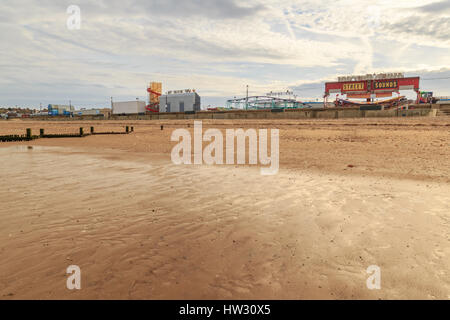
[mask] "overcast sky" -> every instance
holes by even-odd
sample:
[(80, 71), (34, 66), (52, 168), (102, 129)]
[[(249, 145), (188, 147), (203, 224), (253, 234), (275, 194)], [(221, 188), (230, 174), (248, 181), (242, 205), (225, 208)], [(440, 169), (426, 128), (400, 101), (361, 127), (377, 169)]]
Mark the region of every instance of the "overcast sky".
[[(60, 1), (0, 0), (0, 106), (22, 106), (39, 107), (39, 103), (68, 104), (69, 99), (76, 107), (109, 107), (111, 95), (117, 100), (147, 99), (146, 87), (150, 81), (162, 81), (164, 91), (191, 88), (195, 88), (202, 98), (202, 105), (224, 106), (227, 98), (244, 96), (247, 83), (251, 95), (290, 89), (302, 99), (322, 99), (325, 80), (335, 80), (340, 75), (380, 72), (404, 72), (408, 75), (422, 76), (421, 89), (434, 91), (436, 95), (450, 95), (450, 1), (406, 0), (387, 1), (261, 0), (242, 1), (222, 0), (148, 0)], [(81, 27), (78, 31), (67, 28), (67, 7), (77, 5), (81, 10)]]

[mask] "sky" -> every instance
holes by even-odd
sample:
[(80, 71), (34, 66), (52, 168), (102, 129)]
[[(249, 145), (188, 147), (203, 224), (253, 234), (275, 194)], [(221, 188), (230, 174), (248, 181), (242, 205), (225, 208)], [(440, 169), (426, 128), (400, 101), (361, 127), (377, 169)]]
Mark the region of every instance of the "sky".
[[(406, 76), (421, 76), (421, 89), (450, 97), (450, 0), (343, 1), (253, 0), (246, 1), (220, 0), (102, 0), (98, 1), (0, 0), (0, 106), (19, 106), (37, 108), (51, 104), (72, 104), (78, 108), (110, 107), (110, 96), (116, 101), (148, 100), (146, 89), (150, 81), (162, 81), (163, 91), (195, 88), (202, 98), (202, 106), (225, 106), (226, 99), (245, 96), (247, 84), (251, 95), (262, 95), (268, 92), (292, 90), (301, 100), (322, 100), (325, 81), (337, 81), (337, 76), (383, 72), (404, 72)], [(72, 4), (79, 7), (80, 13), (78, 20), (71, 9)], [(80, 22), (79, 28), (73, 28), (76, 21)]]

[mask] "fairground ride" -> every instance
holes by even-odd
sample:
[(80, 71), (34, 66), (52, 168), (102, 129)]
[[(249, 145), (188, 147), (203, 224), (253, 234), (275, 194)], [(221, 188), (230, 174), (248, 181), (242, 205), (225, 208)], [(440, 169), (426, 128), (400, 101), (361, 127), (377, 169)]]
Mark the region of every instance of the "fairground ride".
[(272, 96), (249, 96), (251, 97), (237, 98), (227, 100), (227, 108), (230, 109), (254, 110), (261, 109), (287, 109), (308, 108), (312, 108), (308, 104), (294, 99), (274, 97)]
[[(327, 100), (331, 93), (336, 93), (335, 105), (344, 107), (358, 105), (377, 105), (394, 106), (405, 101), (404, 97), (400, 97), (392, 98), (394, 92), (400, 95), (400, 90), (414, 90), (417, 95), (416, 103), (420, 102), (420, 93), (419, 89), (420, 77), (404, 77), (403, 73), (392, 73), (390, 74), (370, 74), (358, 76), (349, 76), (339, 77), (337, 82), (329, 82), (325, 83), (324, 103), (325, 108), (327, 104)], [(346, 99), (338, 98), (339, 95), (346, 95)], [(391, 99), (374, 101), (380, 98), (389, 98)], [(351, 100), (353, 99), (360, 99), (358, 100)]]
[(381, 107), (381, 106), (385, 109), (400, 107), (406, 104), (408, 104), (408, 100), (403, 96), (398, 96), (400, 97), (395, 97), (390, 99), (378, 101), (370, 102), (355, 101), (351, 100), (340, 99), (336, 99), (334, 104), (337, 107), (362, 106), (372, 106), (376, 107), (377, 106)]
[(149, 94), (149, 103), (146, 107), (146, 111), (158, 113), (159, 112), (160, 102), (160, 97), (162, 94), (162, 83), (158, 82), (151, 82), (148, 88), (147, 87), (147, 91)]

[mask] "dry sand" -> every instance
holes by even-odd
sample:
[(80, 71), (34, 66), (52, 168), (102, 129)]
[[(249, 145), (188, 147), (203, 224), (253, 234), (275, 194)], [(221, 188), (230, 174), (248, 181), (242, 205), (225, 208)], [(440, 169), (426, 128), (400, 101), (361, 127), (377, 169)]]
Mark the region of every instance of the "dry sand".
[[(315, 121), (264, 120), (203, 121), (204, 128), (280, 128), (280, 172), (274, 176), (261, 176), (256, 166), (175, 166), (170, 161), (170, 135), (173, 129), (182, 127), (192, 129), (192, 121), (144, 121), (60, 122), (0, 121), (0, 134), (21, 133), (30, 126), (37, 135), (39, 127), (49, 132), (76, 131), (78, 127), (95, 125), (96, 130), (123, 130), (123, 125), (133, 125), (136, 132), (129, 135), (60, 139), (40, 139), (32, 142), (0, 143), (0, 175), (2, 183), (0, 190), (0, 299), (98, 299), (217, 299), (221, 298), (244, 299), (375, 299), (450, 298), (450, 121), (446, 118), (418, 118), (414, 119), (366, 119)], [(66, 290), (66, 267), (72, 264), (80, 266), (82, 273), (82, 290)], [(377, 264), (381, 269), (381, 290), (368, 290), (366, 268)]]

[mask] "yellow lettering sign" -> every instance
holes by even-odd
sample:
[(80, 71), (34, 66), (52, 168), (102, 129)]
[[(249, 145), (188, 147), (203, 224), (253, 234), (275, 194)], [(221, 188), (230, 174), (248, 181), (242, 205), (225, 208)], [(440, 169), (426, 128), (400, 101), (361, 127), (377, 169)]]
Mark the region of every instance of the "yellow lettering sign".
[(374, 89), (382, 89), (386, 88), (389, 89), (393, 89), (397, 88), (398, 84), (399, 83), (395, 80), (391, 81), (385, 81), (379, 82), (381, 81), (374, 82)]
[(355, 91), (364, 90), (364, 82), (360, 82), (356, 83), (349, 83), (343, 84), (343, 90), (346, 91)]

